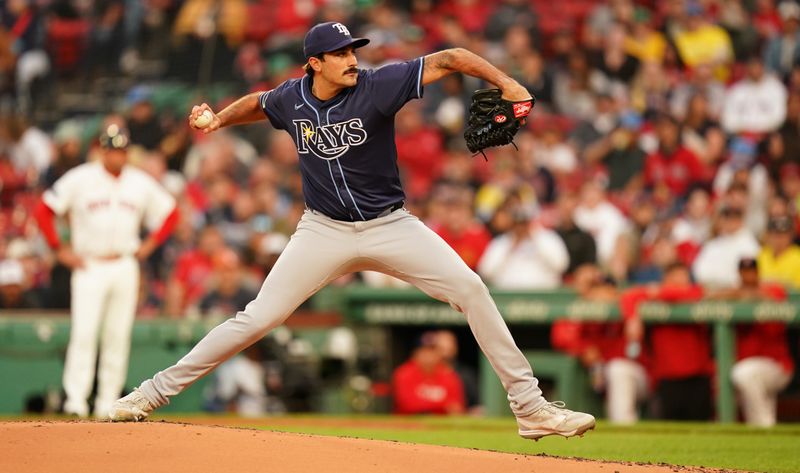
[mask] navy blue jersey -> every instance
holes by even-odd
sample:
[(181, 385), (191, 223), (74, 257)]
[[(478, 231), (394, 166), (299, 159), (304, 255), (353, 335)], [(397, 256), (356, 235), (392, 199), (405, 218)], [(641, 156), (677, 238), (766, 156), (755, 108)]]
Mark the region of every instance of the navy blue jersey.
[(411, 61), (387, 65), (373, 70), (360, 70), (356, 86), (342, 90), (336, 97), (322, 101), (312, 95), (310, 77), (288, 80), (272, 90), (260, 95), (261, 108), (275, 128), (291, 133), (298, 151), (306, 205), (334, 219), (350, 221), (368, 220), (376, 217), (388, 207), (405, 198), (399, 175), (395, 142), (394, 116), (408, 100), (423, 97), (422, 77), (423, 57)]

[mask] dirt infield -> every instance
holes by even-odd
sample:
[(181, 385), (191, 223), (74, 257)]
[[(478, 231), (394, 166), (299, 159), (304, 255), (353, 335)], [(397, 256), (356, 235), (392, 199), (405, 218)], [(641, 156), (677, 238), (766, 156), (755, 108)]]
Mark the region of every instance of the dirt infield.
[(12, 473), (103, 473), (148, 472), (190, 473), (211, 472), (349, 473), (378, 472), (394, 473), (453, 472), (464, 473), (479, 472), (592, 473), (660, 473), (712, 471), (670, 466), (658, 466), (614, 463), (511, 454), (427, 445), (262, 431), (248, 429), (162, 422), (129, 424), (90, 422), (0, 422), (0, 471)]

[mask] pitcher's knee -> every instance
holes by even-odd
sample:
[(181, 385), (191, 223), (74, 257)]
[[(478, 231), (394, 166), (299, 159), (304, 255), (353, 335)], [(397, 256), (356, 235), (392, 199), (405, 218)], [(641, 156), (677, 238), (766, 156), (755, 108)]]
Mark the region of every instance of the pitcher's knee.
[(459, 278), (453, 283), (455, 290), (450, 301), (462, 309), (477, 299), (490, 297), (488, 289), (479, 276), (473, 272), (471, 272)]
[(293, 311), (293, 309), (283, 309), (276, 304), (263, 304), (257, 299), (247, 305), (244, 310), (237, 313), (235, 320), (243, 325), (241, 326), (249, 331), (254, 332), (264, 333), (274, 328), (282, 323)]

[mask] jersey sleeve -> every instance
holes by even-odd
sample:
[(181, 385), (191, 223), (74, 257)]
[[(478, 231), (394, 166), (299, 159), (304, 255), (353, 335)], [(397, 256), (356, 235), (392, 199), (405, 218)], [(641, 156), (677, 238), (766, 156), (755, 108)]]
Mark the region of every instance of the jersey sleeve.
[(51, 188), (45, 191), (42, 197), (45, 204), (57, 215), (63, 215), (68, 212), (73, 203), (77, 191), (81, 186), (81, 178), (82, 168), (78, 167), (69, 171), (56, 181)]
[(263, 112), (266, 116), (274, 128), (284, 130), (288, 129), (286, 124), (282, 118), (285, 114), (285, 102), (288, 96), (287, 91), (289, 89), (288, 80), (271, 90), (263, 92), (259, 95), (259, 103)]
[(372, 97), (375, 104), (382, 114), (389, 116), (395, 114), (403, 105), (409, 101), (423, 96), (422, 71), (424, 64), (424, 58), (420, 57), (411, 61), (389, 64), (374, 70), (370, 76)]
[(148, 177), (148, 185), (149, 189), (144, 214), (144, 222), (146, 227), (150, 230), (157, 230), (173, 210), (176, 204), (175, 200), (172, 195), (167, 192), (166, 189), (153, 179)]

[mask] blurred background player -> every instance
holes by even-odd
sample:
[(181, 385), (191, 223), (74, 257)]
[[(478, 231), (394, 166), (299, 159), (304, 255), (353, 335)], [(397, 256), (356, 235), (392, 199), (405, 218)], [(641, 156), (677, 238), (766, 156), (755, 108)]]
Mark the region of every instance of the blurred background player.
[[(741, 324), (737, 326), (736, 341), (736, 361), (731, 372), (731, 379), (739, 394), (744, 419), (748, 424), (759, 427), (770, 427), (776, 424), (777, 402), (777, 394), (786, 388), (791, 380), (794, 369), (794, 364), (788, 347), (785, 324), (778, 322), (762, 322), (751, 324)], [(752, 258), (744, 258), (739, 261), (739, 275), (741, 282), (738, 287), (709, 295), (713, 297), (741, 301), (765, 299), (779, 302), (786, 300), (787, 295), (784, 287), (776, 283), (764, 283), (760, 281), (758, 261)]]
[[(626, 326), (636, 323), (629, 320), (622, 322), (579, 322), (567, 319), (554, 322), (551, 332), (551, 340), (554, 347), (579, 358), (589, 372), (592, 386), (597, 393), (605, 393), (606, 416), (612, 424), (635, 424), (639, 419), (639, 403), (645, 399), (648, 392), (648, 383), (644, 353), (641, 349), (640, 338), (630, 335), (633, 331)], [(582, 300), (593, 301), (600, 303), (615, 303), (619, 297), (619, 292), (612, 282), (606, 279), (596, 264), (583, 264), (575, 270), (572, 285)]]
[(692, 283), (689, 270), (683, 263), (674, 263), (665, 270), (662, 283), (658, 285), (642, 286), (625, 290), (620, 299), (620, 309), (625, 320), (625, 335), (628, 342), (639, 342), (642, 350), (647, 350), (650, 358), (650, 376), (654, 382), (657, 399), (656, 414), (663, 419), (705, 421), (711, 418), (712, 411), (711, 376), (714, 370), (708, 326), (699, 324), (655, 324), (649, 327), (646, 334), (638, 314), (639, 304), (646, 301), (657, 301), (667, 303), (688, 303), (700, 301), (703, 297), (703, 288)]
[[(64, 370), (63, 383), (66, 396), (64, 412), (86, 418), (89, 414), (88, 399), (92, 389), (97, 355), (97, 336), (100, 331), (100, 349), (97, 396), (94, 404), (96, 418), (106, 417), (111, 405), (122, 391), (127, 372), (131, 333), (137, 302), (139, 279), (139, 262), (147, 258), (170, 234), (177, 220), (175, 201), (156, 181), (139, 169), (127, 165), (129, 136), (117, 123), (106, 127), (99, 138), (101, 151), (99, 160), (77, 166), (58, 179), (44, 195), (37, 212), (38, 223), (47, 241), (56, 253), (58, 260), (72, 270), (71, 329)], [(55, 215), (69, 217), (70, 242), (61, 241), (55, 227)], [(143, 224), (152, 231), (143, 242), (139, 236)]]

